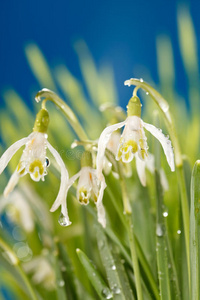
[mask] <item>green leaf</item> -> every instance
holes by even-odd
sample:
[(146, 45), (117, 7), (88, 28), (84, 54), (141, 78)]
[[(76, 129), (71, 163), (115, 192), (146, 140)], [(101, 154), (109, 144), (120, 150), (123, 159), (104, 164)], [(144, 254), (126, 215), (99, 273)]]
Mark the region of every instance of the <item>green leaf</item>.
[(120, 278), (124, 275), (120, 276), (119, 274), (121, 270), (117, 269), (116, 263), (106, 237), (103, 231), (99, 225), (95, 225), (97, 240), (99, 251), (103, 265), (104, 265), (106, 271), (109, 284), (111, 289), (113, 293), (113, 299), (119, 300), (124, 299), (124, 300), (129, 299), (133, 299), (133, 297), (131, 298), (126, 298), (127, 293), (124, 285), (121, 281)]
[(190, 299), (192, 300), (199, 299), (200, 295), (199, 274), (199, 266), (200, 244), (200, 240), (199, 242), (200, 234), (200, 160), (199, 160), (195, 163), (192, 174), (191, 187), (191, 200), (190, 223), (190, 253), (191, 273), (190, 271), (191, 277), (191, 291), (190, 295), (191, 295)]
[(82, 264), (86, 271), (88, 277), (100, 298), (101, 299), (110, 299), (112, 298), (112, 294), (111, 291), (104, 281), (101, 276), (97, 270), (91, 262), (84, 252), (79, 249), (76, 250), (76, 251), (79, 258)]
[[(156, 190), (157, 206), (156, 239), (156, 243), (158, 271), (158, 275), (160, 291), (160, 295), (162, 300), (171, 300), (170, 286), (169, 275), (168, 265), (169, 261), (166, 240), (167, 234), (167, 230), (165, 220), (163, 213), (164, 204), (163, 197), (163, 191), (160, 178), (160, 143), (156, 140), (154, 141), (155, 149), (154, 153), (155, 157), (155, 180)], [(156, 113), (155, 118), (155, 125), (158, 126), (159, 122), (158, 116)]]

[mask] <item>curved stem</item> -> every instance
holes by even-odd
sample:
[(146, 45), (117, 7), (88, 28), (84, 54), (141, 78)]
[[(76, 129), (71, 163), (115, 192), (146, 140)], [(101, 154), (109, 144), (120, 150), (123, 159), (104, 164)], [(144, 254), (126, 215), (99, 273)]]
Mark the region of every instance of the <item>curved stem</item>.
[(181, 203), (183, 219), (184, 229), (186, 248), (187, 261), (188, 271), (189, 276), (188, 277), (190, 281), (190, 266), (189, 243), (189, 209), (185, 178), (183, 168), (183, 163), (182, 156), (177, 135), (175, 128), (174, 122), (171, 114), (169, 111), (169, 106), (167, 101), (153, 88), (145, 82), (138, 79), (131, 78), (130, 80), (125, 81), (124, 85), (135, 85), (137, 89), (141, 88), (149, 94), (158, 106), (162, 113), (167, 126), (174, 149), (175, 158), (175, 162), (177, 170), (177, 174), (179, 187), (181, 195)]
[(53, 102), (64, 114), (72, 127), (76, 133), (80, 140), (88, 140), (88, 138), (85, 132), (74, 113), (71, 109), (57, 94), (50, 90), (45, 88), (46, 89), (43, 89), (36, 94), (35, 99), (38, 103), (39, 102), (43, 99), (42, 108), (45, 108), (45, 105), (48, 100)]
[(1, 248), (8, 253), (10, 260), (12, 265), (15, 266), (24, 282), (26, 286), (28, 291), (29, 291), (31, 298), (31, 299), (36, 300), (38, 299), (32, 286), (27, 276), (22, 268), (20, 264), (20, 262), (18, 258), (6, 242), (1, 239), (3, 238), (0, 238), (0, 248)]

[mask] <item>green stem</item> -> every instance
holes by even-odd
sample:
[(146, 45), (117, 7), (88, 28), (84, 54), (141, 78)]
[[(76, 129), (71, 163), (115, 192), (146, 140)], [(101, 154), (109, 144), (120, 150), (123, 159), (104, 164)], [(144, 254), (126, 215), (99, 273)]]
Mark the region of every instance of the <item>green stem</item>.
[(166, 241), (166, 229), (164, 221), (163, 212), (163, 204), (162, 189), (160, 181), (160, 177), (159, 173), (156, 169), (155, 172), (156, 183), (157, 199), (157, 225), (156, 232), (157, 254), (158, 274), (160, 290), (160, 295), (162, 300), (169, 300), (171, 299), (170, 288), (169, 280), (168, 263), (168, 255)]
[[(163, 191), (160, 179), (160, 144), (156, 139), (154, 143), (155, 148), (154, 152), (155, 158), (155, 185), (156, 189), (157, 209), (156, 240), (156, 244), (158, 272), (160, 291), (161, 300), (171, 300), (170, 285), (169, 277), (168, 262), (168, 254), (166, 242), (167, 236), (167, 231), (163, 214), (164, 201), (163, 200)], [(157, 113), (154, 120), (157, 128), (159, 125), (159, 121)]]
[(143, 298), (142, 291), (141, 278), (137, 253), (133, 228), (132, 216), (131, 212), (131, 208), (129, 200), (127, 193), (125, 182), (122, 174), (120, 174), (120, 180), (122, 192), (122, 196), (124, 207), (124, 213), (126, 214), (127, 222), (127, 227), (129, 240), (131, 253), (133, 268), (135, 276), (136, 286), (136, 288), (138, 300), (142, 300)]
[(171, 114), (169, 111), (169, 106), (167, 101), (153, 88), (148, 84), (142, 80), (130, 78), (132, 79), (125, 81), (125, 85), (134, 85), (139, 88), (141, 88), (149, 94), (158, 106), (162, 113), (167, 126), (174, 149), (175, 158), (175, 162), (177, 170), (177, 174), (180, 192), (181, 194), (181, 203), (183, 219), (184, 229), (186, 248), (187, 261), (188, 273), (189, 274), (188, 278), (190, 278), (190, 266), (189, 243), (189, 210), (188, 199), (186, 189), (186, 184), (183, 169), (183, 163), (182, 156), (177, 135), (175, 128), (174, 122)]
[(200, 160), (198, 160), (195, 164), (193, 170), (191, 184), (191, 201), (190, 224), (190, 247), (191, 277), (191, 284), (190, 299), (192, 300), (199, 299), (200, 295), (199, 278), (200, 278), (199, 269), (199, 259), (200, 245), (199, 241), (200, 225), (200, 174)]
[(20, 264), (20, 262), (18, 258), (12, 250), (5, 241), (3, 241), (0, 237), (0, 247), (5, 251), (8, 253), (9, 253), (9, 257), (11, 261), (11, 263), (18, 271), (26, 286), (28, 291), (29, 291), (31, 298), (31, 299), (36, 300), (38, 299), (33, 288), (30, 283), (29, 279), (23, 270)]
[(35, 99), (38, 103), (39, 102), (44, 98), (42, 105), (43, 108), (45, 108), (46, 101), (51, 101), (63, 112), (67, 119), (79, 138), (84, 141), (84, 140), (88, 140), (88, 138), (85, 132), (74, 113), (71, 109), (57, 94), (52, 91), (48, 89), (43, 89), (37, 93), (35, 97)]

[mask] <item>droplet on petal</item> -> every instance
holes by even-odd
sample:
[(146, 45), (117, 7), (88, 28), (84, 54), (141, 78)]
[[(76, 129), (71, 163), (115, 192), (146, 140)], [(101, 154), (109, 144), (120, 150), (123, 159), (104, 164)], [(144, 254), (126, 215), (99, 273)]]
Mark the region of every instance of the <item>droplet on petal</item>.
[(62, 214), (64, 213), (61, 213), (58, 220), (59, 224), (64, 227), (68, 226), (72, 223), (68, 220), (69, 219)]

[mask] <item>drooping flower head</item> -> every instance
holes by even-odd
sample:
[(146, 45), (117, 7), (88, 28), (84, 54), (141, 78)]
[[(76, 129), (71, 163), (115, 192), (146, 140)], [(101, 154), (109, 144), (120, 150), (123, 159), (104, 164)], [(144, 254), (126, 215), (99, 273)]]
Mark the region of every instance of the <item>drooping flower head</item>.
[[(49, 165), (49, 160), (46, 155), (47, 147), (51, 153), (52, 153), (61, 169), (61, 180), (60, 189), (58, 194), (57, 199), (63, 199), (66, 194), (66, 185), (69, 179), (68, 172), (62, 159), (57, 151), (50, 144), (47, 139), (47, 130), (49, 122), (49, 115), (47, 109), (41, 109), (37, 114), (34, 126), (33, 131), (28, 137), (23, 138), (12, 145), (6, 150), (0, 159), (0, 175), (6, 167), (9, 162), (14, 154), (25, 144), (25, 148), (19, 162), (17, 167), (11, 177), (4, 191), (4, 197), (8, 196), (12, 191), (18, 182), (19, 178), (29, 173), (32, 180), (37, 181), (44, 180), (44, 178), (47, 174), (47, 169)], [(67, 214), (67, 213), (64, 209), (64, 213)]]
[(141, 118), (141, 105), (140, 100), (137, 96), (133, 96), (129, 101), (127, 108), (127, 117), (125, 121), (106, 127), (102, 133), (99, 139), (98, 145), (97, 164), (97, 170), (98, 178), (101, 178), (102, 174), (103, 164), (103, 159), (105, 152), (105, 150), (113, 132), (122, 127), (125, 126), (119, 143), (117, 152), (116, 156), (116, 160), (120, 160), (125, 163), (129, 163), (135, 156), (136, 160), (136, 166), (139, 178), (142, 184), (146, 185), (145, 169), (145, 165), (148, 158), (148, 150), (147, 139), (145, 135), (144, 128), (157, 138), (161, 144), (163, 149), (166, 156), (167, 161), (171, 169), (171, 172), (175, 170), (173, 149), (172, 148), (171, 141), (163, 134), (161, 130), (150, 124), (144, 122)]
[[(98, 221), (105, 227), (106, 225), (105, 212), (102, 201), (103, 197), (103, 193), (106, 186), (104, 177), (100, 180), (98, 180), (96, 170), (92, 168), (92, 156), (89, 151), (85, 151), (82, 156), (81, 161), (81, 170), (76, 174), (70, 178), (67, 187), (67, 191), (79, 177), (76, 196), (80, 204), (84, 205), (88, 205), (90, 199), (93, 200), (97, 208)], [(62, 210), (62, 205), (66, 205), (66, 201), (63, 202), (55, 201), (50, 211), (54, 211), (61, 205), (61, 212)], [(68, 226), (65, 221), (65, 217), (61, 214), (59, 222), (62, 226)]]

